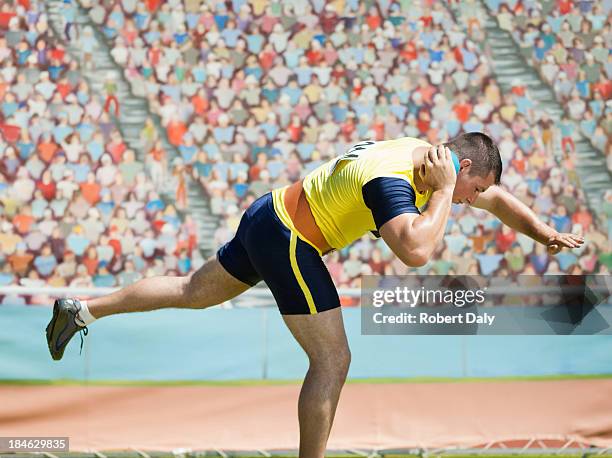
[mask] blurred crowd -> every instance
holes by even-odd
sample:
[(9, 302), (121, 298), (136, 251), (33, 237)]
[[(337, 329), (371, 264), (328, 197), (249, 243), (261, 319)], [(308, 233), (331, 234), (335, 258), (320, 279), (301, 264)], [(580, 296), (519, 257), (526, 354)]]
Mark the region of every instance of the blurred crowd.
[[(202, 2), (195, 0), (116, 0), (112, 1), (80, 0), (112, 48), (112, 57), (121, 68), (134, 93), (146, 98), (180, 157), (169, 165), (151, 120), (141, 134), (147, 150), (146, 164), (138, 164), (127, 150), (118, 155), (112, 152), (122, 141), (104, 109), (119, 110), (120, 101), (99, 104), (78, 78), (78, 67), (64, 55), (61, 72), (47, 71), (49, 81), (58, 87), (61, 79), (71, 83), (64, 96), (53, 91), (44, 102), (45, 122), (72, 130), (55, 146), (68, 157), (72, 140), (85, 146), (95, 137), (102, 143), (102, 152), (77, 155), (77, 164), (86, 164), (93, 172), (79, 175), (82, 182), (109, 188), (94, 207), (83, 205), (88, 218), (101, 221), (106, 230), (86, 234), (81, 219), (70, 214), (78, 189), (69, 198), (59, 188), (65, 172), (44, 178), (45, 160), (38, 181), (32, 177), (15, 141), (6, 148), (3, 161), (20, 161), (12, 175), (5, 175), (5, 194), (16, 190), (19, 173), (28, 173), (37, 184), (26, 208), (57, 223), (60, 236), (80, 237), (65, 219), (81, 228), (82, 254), (105, 252), (122, 228), (121, 243), (134, 237), (132, 259), (159, 262), (158, 271), (185, 272), (183, 264), (194, 244), (193, 222), (180, 223), (173, 207), (164, 208), (154, 190), (171, 176), (176, 180), (177, 208), (187, 208), (186, 180), (196, 180), (208, 195), (212, 212), (220, 221), (214, 238), (217, 247), (232, 237), (244, 209), (257, 197), (275, 187), (289, 184), (362, 139), (382, 140), (406, 135), (422, 138), (435, 145), (464, 132), (484, 131), (498, 143), (504, 163), (503, 184), (557, 230), (583, 233), (588, 241), (582, 249), (550, 257), (543, 248), (477, 209), (455, 206), (447, 228), (447, 235), (434, 260), (419, 270), (406, 268), (381, 241), (367, 238), (324, 258), (338, 287), (356, 287), (362, 274), (398, 274), (411, 273), (510, 275), (521, 273), (608, 273), (611, 266), (612, 192), (607, 194), (603, 214), (591, 214), (576, 174), (571, 122), (557, 125), (535, 105), (527, 89), (517, 80), (509, 93), (501, 93), (486, 58), (475, 44), (485, 34), (477, 17), (464, 29), (439, 1), (288, 1), (246, 0)], [(48, 68), (21, 56), (19, 49), (29, 49), (38, 57), (36, 40), (28, 42), (32, 6), (13, 25), (24, 37), (7, 45), (4, 60), (16, 70), (12, 80), (3, 79), (8, 93), (16, 91), (15, 77), (31, 68)], [(53, 114), (53, 102), (82, 109), (79, 125), (91, 120), (90, 136), (84, 139), (68, 115), (64, 120)], [(608, 137), (610, 114), (597, 101), (594, 89), (587, 110), (600, 114), (592, 138), (595, 143), (602, 128)], [(64, 206), (55, 211), (39, 183), (55, 183)], [(86, 63), (95, 67), (86, 45), (94, 31), (86, 26), (79, 34)], [(119, 283), (129, 267), (109, 262), (105, 273)], [(114, 171), (127, 161), (137, 170), (128, 181)], [(40, 276), (33, 257), (24, 275)], [(122, 179), (126, 194), (118, 193), (110, 178)], [(3, 119), (22, 119), (14, 113), (33, 111), (29, 104)], [(49, 165), (49, 176), (54, 161), (72, 163), (58, 152)], [(48, 201), (49, 212), (40, 212), (34, 202)], [(143, 273), (143, 263), (134, 263), (134, 278)], [(45, 153), (37, 137), (34, 157)], [(89, 103), (98, 107), (97, 116), (87, 115)], [(154, 244), (158, 247), (144, 256), (140, 249)], [(45, 38), (45, 46), (62, 49)], [(592, 39), (604, 35), (608, 23)], [(140, 233), (131, 226), (141, 220)], [(161, 245), (166, 256), (155, 254)], [(150, 179), (141, 173), (145, 165)], [(59, 273), (46, 280), (56, 282)]]
[[(174, 207), (163, 202), (145, 171), (145, 164), (136, 160), (134, 151), (129, 149), (97, 94), (92, 93), (78, 66), (53, 34), (42, 1), (2, 2), (0, 16), (0, 285), (92, 287), (126, 285), (144, 276), (167, 274), (183, 274), (191, 271), (191, 255), (197, 242), (192, 219), (181, 221)], [(43, 295), (28, 298), (29, 303), (47, 303), (48, 299)], [(1, 303), (25, 301), (23, 297), (6, 296)]]
[[(526, 60), (537, 69), (542, 79), (552, 86), (559, 101), (566, 107), (567, 118), (577, 122), (583, 135), (590, 140), (593, 146), (607, 155), (608, 170), (612, 171), (612, 52), (612, 5), (608, 2), (578, 1), (561, 1), (551, 2), (504, 0), (487, 0), (486, 4), (495, 15), (501, 28), (511, 33)], [(573, 143), (569, 140), (563, 143), (563, 148), (574, 148)]]
[[(160, 116), (170, 140), (179, 150), (183, 161), (179, 168), (200, 182), (210, 198), (212, 210), (221, 220), (214, 240), (218, 246), (233, 235), (243, 210), (258, 196), (272, 188), (296, 181), (326, 160), (344, 152), (352, 144), (364, 139), (380, 140), (405, 135), (423, 138), (434, 144), (468, 131), (484, 131), (499, 144), (504, 164), (503, 184), (560, 231), (575, 231), (586, 235), (589, 241), (583, 249), (552, 258), (530, 240), (511, 231), (477, 210), (456, 208), (448, 225), (448, 236), (435, 261), (418, 270), (431, 273), (480, 273), (485, 274), (579, 272), (607, 272), (611, 264), (607, 215), (591, 215), (575, 173), (571, 126), (556, 126), (546, 114), (538, 110), (525, 87), (516, 81), (510, 93), (503, 94), (490, 73), (489, 63), (473, 42), (484, 36), (478, 20), (471, 21), (465, 32), (440, 2), (312, 2), (297, 0), (276, 3), (264, 1), (200, 2), (196, 1), (140, 2), (129, 0), (101, 4), (88, 2), (91, 17), (102, 26), (116, 62), (125, 67), (125, 76)], [(365, 239), (325, 258), (337, 286), (358, 286), (361, 274), (405, 273), (409, 270), (381, 242)]]

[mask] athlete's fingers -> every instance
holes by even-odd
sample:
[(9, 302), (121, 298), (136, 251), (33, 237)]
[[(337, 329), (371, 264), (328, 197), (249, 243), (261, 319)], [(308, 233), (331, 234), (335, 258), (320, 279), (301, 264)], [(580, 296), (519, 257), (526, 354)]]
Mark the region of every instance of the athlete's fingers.
[(435, 163), (435, 162), (437, 158), (437, 152), (434, 146), (428, 152), (428, 156), (431, 163)]
[(578, 248), (584, 242), (579, 241), (568, 235), (564, 234), (562, 237), (562, 239), (567, 245), (572, 244), (574, 248)]
[(583, 236), (578, 235), (574, 234), (565, 234), (573, 240), (581, 244), (583, 244), (585, 240)]
[(575, 240), (567, 234), (559, 234), (551, 239), (550, 244), (556, 244), (562, 247), (571, 248), (579, 248), (582, 242)]
[(431, 156), (433, 164), (434, 163), (436, 163), (439, 157), (437, 148), (433, 147), (435, 148), (432, 148)]
[(429, 178), (431, 168), (433, 167), (433, 163), (430, 158), (426, 156), (423, 164), (422, 165), (422, 175), (421, 173), (422, 178), (426, 181), (428, 181), (428, 176)]
[(574, 244), (576, 249), (577, 248), (579, 247), (584, 243), (584, 239), (580, 237), (573, 234), (562, 234), (563, 238), (567, 241)]
[(552, 244), (557, 245), (561, 247), (572, 248), (576, 248), (579, 246), (578, 245), (571, 241), (563, 238), (561, 237), (556, 237), (552, 242)]
[(579, 244), (576, 243), (570, 240), (564, 239), (560, 238), (562, 239), (559, 239), (555, 242), (558, 244), (562, 247), (569, 248), (579, 248)]
[(433, 148), (428, 151), (427, 160), (428, 158), (428, 166), (433, 166), (437, 161), (437, 153), (434, 148)]

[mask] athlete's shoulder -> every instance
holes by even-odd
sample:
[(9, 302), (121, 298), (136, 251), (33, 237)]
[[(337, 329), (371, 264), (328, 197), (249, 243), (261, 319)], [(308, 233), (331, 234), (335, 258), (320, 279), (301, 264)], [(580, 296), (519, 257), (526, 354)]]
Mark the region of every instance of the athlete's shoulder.
[(394, 146), (401, 145), (402, 147), (406, 147), (411, 148), (409, 147), (427, 146), (431, 147), (432, 145), (428, 142), (422, 139), (415, 137), (406, 136), (404, 137), (400, 137), (396, 139), (389, 140), (382, 143), (388, 143), (389, 146)]
[(389, 158), (395, 155), (402, 157), (409, 156), (411, 157), (414, 150), (420, 147), (431, 147), (432, 145), (421, 139), (413, 137), (399, 137), (399, 138), (381, 141), (373, 142), (371, 152), (376, 155), (382, 153), (385, 157)]
[(429, 143), (420, 139), (412, 137), (401, 137), (396, 139), (376, 142), (375, 151), (371, 157), (372, 168), (370, 169), (371, 173), (369, 179), (379, 176), (400, 175), (405, 176), (412, 173), (413, 163), (413, 154), (416, 148), (431, 147)]

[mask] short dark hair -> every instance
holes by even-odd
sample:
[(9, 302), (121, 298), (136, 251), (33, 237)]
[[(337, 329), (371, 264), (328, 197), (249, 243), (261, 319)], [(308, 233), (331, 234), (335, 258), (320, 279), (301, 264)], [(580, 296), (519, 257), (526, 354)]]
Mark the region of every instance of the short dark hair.
[(471, 132), (462, 134), (445, 143), (444, 146), (448, 147), (451, 151), (455, 152), (460, 161), (465, 158), (471, 159), (472, 163), (471, 168), (471, 173), (481, 177), (487, 177), (492, 171), (495, 178), (495, 185), (500, 183), (502, 168), (502, 163), (498, 147), (489, 136), (480, 132)]

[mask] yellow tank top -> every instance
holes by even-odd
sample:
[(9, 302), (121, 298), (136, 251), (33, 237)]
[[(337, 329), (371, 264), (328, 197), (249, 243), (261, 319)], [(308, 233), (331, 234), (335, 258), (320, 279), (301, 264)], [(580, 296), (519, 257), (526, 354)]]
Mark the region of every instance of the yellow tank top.
[[(330, 245), (336, 249), (343, 248), (370, 231), (375, 231), (376, 227), (371, 210), (365, 205), (361, 188), (372, 179), (380, 177), (392, 177), (406, 179), (415, 191), (417, 208), (422, 208), (432, 195), (430, 191), (419, 195), (413, 181), (413, 168), (412, 153), (415, 148), (421, 146), (432, 147), (429, 143), (419, 139), (410, 137), (404, 137), (398, 139), (378, 142), (366, 141), (354, 145), (345, 154), (326, 163), (311, 172), (304, 178), (303, 187), (315, 221)], [(283, 200), (285, 187), (272, 191), (275, 210), (281, 220), (292, 230), (296, 231), (284, 207)], [(314, 247), (313, 243), (301, 237), (308, 243)]]

